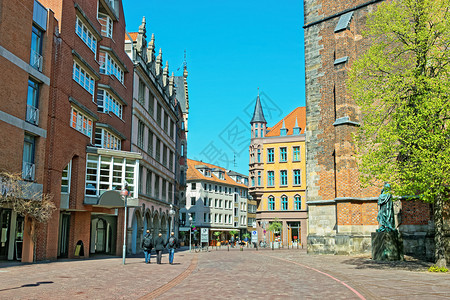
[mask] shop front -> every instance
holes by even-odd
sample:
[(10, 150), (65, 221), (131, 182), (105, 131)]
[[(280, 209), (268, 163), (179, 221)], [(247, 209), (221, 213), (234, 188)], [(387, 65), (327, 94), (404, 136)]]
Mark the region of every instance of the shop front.
[(24, 234), (24, 218), (16, 213), (12, 209), (4, 208), (0, 208), (0, 260), (22, 260), (22, 250)]

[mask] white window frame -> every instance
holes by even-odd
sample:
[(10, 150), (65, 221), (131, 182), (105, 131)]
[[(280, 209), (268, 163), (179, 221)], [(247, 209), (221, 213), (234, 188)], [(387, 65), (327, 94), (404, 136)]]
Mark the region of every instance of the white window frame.
[[(123, 105), (110, 93), (107, 90), (99, 88), (97, 92), (97, 103), (98, 111), (105, 113), (111, 112), (121, 119), (122, 119), (123, 113)], [(104, 97), (103, 98), (102, 100), (100, 96)]]
[(106, 15), (107, 14), (98, 13), (98, 18), (99, 20), (104, 19), (106, 20), (106, 24), (104, 26), (100, 21), (101, 27), (101, 35), (112, 39), (113, 33), (113, 21), (110, 16)]
[(94, 79), (80, 64), (75, 61), (74, 60), (73, 67), (73, 80), (77, 82), (79, 84), (92, 95), (94, 95), (95, 84), (95, 80)]
[(72, 107), (71, 111), (71, 115), (70, 126), (80, 132), (92, 139), (93, 121), (92, 119), (88, 117), (77, 109), (73, 107)]
[(100, 51), (99, 62), (100, 60), (100, 69), (99, 69), (101, 74), (110, 75), (114, 75), (123, 85), (124, 81), (124, 72), (122, 68), (112, 55), (105, 51)]
[(97, 40), (94, 35), (88, 28), (81, 19), (77, 16), (76, 27), (75, 32), (76, 30), (76, 33), (91, 50), (92, 52), (93, 50), (94, 55), (96, 54), (97, 46)]
[[(116, 135), (110, 131), (104, 128), (96, 128), (95, 133), (95, 146), (100, 148), (116, 150), (121, 150), (121, 138)], [(97, 139), (98, 134), (100, 135), (99, 139), (100, 141), (100, 145), (98, 142), (98, 137)]]

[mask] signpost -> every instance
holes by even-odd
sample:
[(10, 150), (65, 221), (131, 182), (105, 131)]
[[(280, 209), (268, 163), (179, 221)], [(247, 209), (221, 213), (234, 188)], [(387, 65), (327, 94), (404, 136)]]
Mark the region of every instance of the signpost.
[(209, 243), (209, 229), (207, 228), (201, 228), (201, 243)]
[(252, 233), (251, 238), (251, 242), (253, 243), (257, 243), (258, 241), (258, 234), (256, 230), (253, 230)]

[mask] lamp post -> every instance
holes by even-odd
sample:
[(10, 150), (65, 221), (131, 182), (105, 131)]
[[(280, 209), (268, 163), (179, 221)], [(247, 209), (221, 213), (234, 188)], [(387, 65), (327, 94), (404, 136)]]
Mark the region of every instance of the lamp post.
[(123, 247), (123, 265), (125, 265), (126, 249), (126, 242), (127, 224), (127, 200), (129, 193), (128, 188), (127, 190), (128, 185), (126, 183), (124, 187), (121, 191), (120, 194), (121, 195), (124, 202), (124, 228)]
[(189, 241), (190, 241), (189, 245), (189, 249), (191, 253), (191, 239), (192, 223), (192, 219), (193, 221), (191, 214), (189, 213), (188, 212), (189, 218), (190, 227), (189, 225), (190, 230), (189, 228), (190, 236)]
[(174, 211), (173, 206), (174, 205), (170, 204), (169, 216), (171, 216), (171, 221), (169, 225), (169, 236), (173, 229), (172, 223), (174, 222), (174, 218), (173, 218), (175, 214), (175, 209)]

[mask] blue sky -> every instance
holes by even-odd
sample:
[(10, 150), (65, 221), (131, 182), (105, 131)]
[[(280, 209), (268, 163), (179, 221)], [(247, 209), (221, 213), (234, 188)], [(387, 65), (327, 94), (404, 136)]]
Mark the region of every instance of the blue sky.
[(156, 49), (162, 48), (164, 62), (169, 60), (169, 70), (177, 75), (182, 75), (182, 68), (176, 72), (183, 62), (184, 49), (187, 53), (188, 81), (190, 106), (188, 130), (188, 158), (201, 160), (243, 173), (248, 175), (248, 146), (250, 142), (250, 121), (259, 87), (268, 126), (272, 126), (296, 107), (305, 105), (303, 27), (303, 1), (288, 0), (279, 2), (250, 0), (244, 1), (192, 0), (150, 1), (123, 0), (127, 29), (130, 33), (137, 31), (144, 15), (147, 22), (147, 40), (155, 32)]

